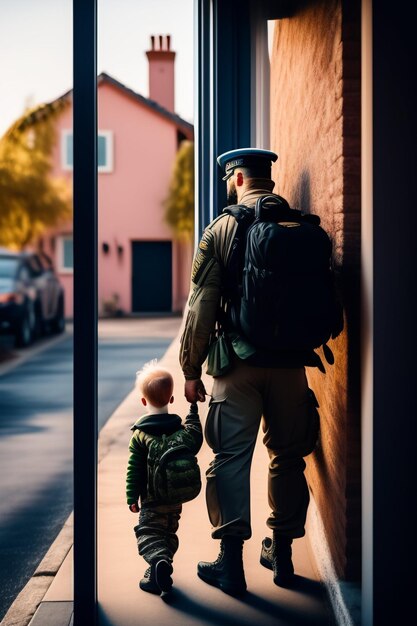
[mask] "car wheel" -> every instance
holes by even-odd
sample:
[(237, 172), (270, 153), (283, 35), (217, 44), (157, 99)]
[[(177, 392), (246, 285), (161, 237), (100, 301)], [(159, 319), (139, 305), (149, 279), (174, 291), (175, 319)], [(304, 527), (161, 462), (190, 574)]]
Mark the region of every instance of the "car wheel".
[(59, 334), (65, 331), (65, 326), (64, 303), (64, 298), (60, 297), (58, 304), (57, 312), (51, 323), (51, 331), (55, 334)]
[(30, 313), (27, 309), (17, 329), (15, 336), (15, 343), (16, 347), (26, 347), (30, 345), (32, 341), (33, 337), (32, 318)]

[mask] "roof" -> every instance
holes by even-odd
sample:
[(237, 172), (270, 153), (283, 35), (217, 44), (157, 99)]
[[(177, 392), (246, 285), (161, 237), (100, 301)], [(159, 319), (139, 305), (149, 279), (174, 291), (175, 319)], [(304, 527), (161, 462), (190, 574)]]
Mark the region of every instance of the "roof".
[(114, 86), (122, 91), (127, 95), (131, 97), (135, 100), (147, 106), (164, 117), (189, 134), (192, 134), (194, 129), (193, 125), (176, 114), (171, 112), (159, 104), (155, 101), (145, 97), (134, 91), (106, 73), (102, 72), (98, 77), (98, 85), (104, 82)]
[[(174, 124), (179, 129), (183, 131), (189, 138), (193, 135), (194, 129), (193, 125), (174, 113), (166, 109), (155, 101), (145, 97), (134, 91), (106, 73), (102, 72), (98, 77), (97, 81), (98, 87), (102, 84), (107, 84), (111, 85), (136, 101), (144, 105)], [(7, 132), (8, 133), (17, 127), (21, 130), (35, 122), (43, 119), (51, 113), (56, 111), (72, 101), (72, 90), (69, 90), (61, 96), (48, 103), (39, 105), (17, 120)]]

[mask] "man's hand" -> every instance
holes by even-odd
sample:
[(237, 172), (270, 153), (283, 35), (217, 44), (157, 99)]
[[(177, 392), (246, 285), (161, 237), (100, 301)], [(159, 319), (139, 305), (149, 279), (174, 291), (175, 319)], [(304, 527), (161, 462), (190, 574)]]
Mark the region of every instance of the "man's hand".
[(195, 379), (193, 380), (186, 380), (184, 389), (186, 398), (189, 403), (195, 403), (198, 401), (205, 402), (206, 391), (203, 383), (201, 379)]
[(130, 504), (129, 507), (130, 511), (134, 513), (139, 513), (139, 508), (138, 503), (132, 503), (134, 504)]

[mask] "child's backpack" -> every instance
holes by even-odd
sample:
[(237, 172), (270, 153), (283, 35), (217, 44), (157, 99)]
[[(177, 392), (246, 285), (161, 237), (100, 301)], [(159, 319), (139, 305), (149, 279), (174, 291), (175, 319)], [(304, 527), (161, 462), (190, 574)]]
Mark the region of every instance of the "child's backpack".
[[(334, 330), (337, 317), (341, 315), (335, 296), (332, 267), (332, 245), (329, 237), (320, 225), (320, 218), (316, 215), (306, 214), (290, 208), (285, 199), (275, 195), (258, 197), (254, 211), (242, 206), (227, 207), (224, 211), (234, 216), (238, 225), (228, 262), (225, 308), (234, 328), (242, 333), (256, 348), (273, 351), (282, 350), (312, 350), (326, 343)], [(325, 354), (331, 354), (330, 349), (325, 345)]]
[(183, 436), (184, 431), (179, 430), (172, 434), (152, 437), (148, 447), (148, 458), (147, 462), (148, 472), (148, 496), (162, 504), (179, 504), (192, 500), (197, 497), (201, 490), (201, 475), (196, 456), (192, 452), (184, 443)]

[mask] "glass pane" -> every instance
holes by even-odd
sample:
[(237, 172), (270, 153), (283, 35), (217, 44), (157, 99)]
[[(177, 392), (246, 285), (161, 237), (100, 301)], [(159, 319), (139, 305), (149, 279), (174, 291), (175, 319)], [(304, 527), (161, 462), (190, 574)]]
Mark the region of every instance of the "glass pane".
[[(133, 529), (138, 523), (138, 516), (129, 511), (125, 496), (126, 474), (132, 423), (147, 412), (135, 387), (137, 371), (154, 359), (170, 368), (175, 381), (174, 402), (168, 409), (185, 419), (188, 407), (184, 401), (181, 376), (175, 352), (190, 280), (193, 237), (194, 190), (193, 148), (193, 0), (99, 0), (98, 113), (98, 127), (104, 135), (98, 139), (98, 166), (106, 166), (107, 174), (98, 176), (99, 217), (98, 232), (98, 314), (98, 418), (99, 440), (98, 493), (98, 566), (99, 624), (124, 624), (136, 611), (138, 581), (148, 565), (138, 554)], [(139, 590), (141, 607), (140, 621), (149, 624), (148, 597)], [(165, 619), (154, 612), (152, 623), (164, 623)], [(124, 555), (115, 563), (112, 554)], [(108, 446), (110, 433), (116, 433)]]
[[(58, 241), (63, 234), (72, 233), (72, 172), (64, 168), (65, 157), (72, 164), (72, 135), (63, 146), (64, 131), (72, 131), (72, 0), (1, 0), (0, 5), (0, 57), (2, 61), (0, 92), (0, 258), (6, 249), (21, 257), (23, 252), (40, 251), (53, 261), (53, 267), (46, 273), (35, 257), (21, 274), (25, 281), (16, 281), (15, 262), (0, 265), (0, 297), (4, 285), (13, 298), (0, 307), (0, 622), (28, 624), (43, 597), (30, 592), (44, 577), (32, 578), (37, 570), (44, 572), (52, 568), (45, 562), (41, 565), (47, 553), (58, 569), (71, 546), (70, 517), (73, 508), (72, 389), (73, 346), (72, 335), (72, 274), (61, 271), (61, 249)], [(72, 252), (68, 242), (65, 261), (72, 264)], [(25, 592), (25, 603), (14, 603), (20, 592)], [(48, 576), (52, 591), (56, 580)], [(59, 550), (51, 547), (58, 537)]]

